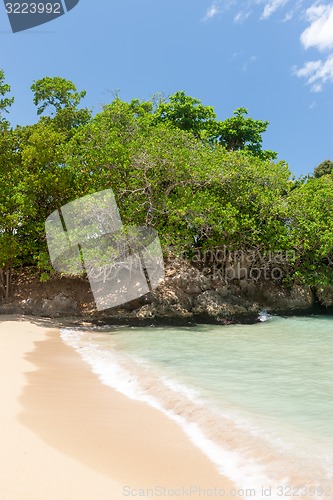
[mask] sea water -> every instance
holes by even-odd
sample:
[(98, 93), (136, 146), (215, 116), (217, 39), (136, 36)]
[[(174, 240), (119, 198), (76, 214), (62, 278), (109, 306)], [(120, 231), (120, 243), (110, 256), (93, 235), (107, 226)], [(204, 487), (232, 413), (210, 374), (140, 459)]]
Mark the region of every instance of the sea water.
[(244, 491), (251, 489), (261, 499), (263, 487), (270, 498), (310, 498), (333, 499), (333, 317), (299, 317), (285, 318), (262, 315), (262, 322), (252, 325), (178, 327), (112, 328), (93, 331), (62, 330), (62, 339), (75, 348), (104, 382), (133, 399), (143, 400), (158, 408), (180, 424), (190, 438), (211, 460), (223, 475), (227, 476)]

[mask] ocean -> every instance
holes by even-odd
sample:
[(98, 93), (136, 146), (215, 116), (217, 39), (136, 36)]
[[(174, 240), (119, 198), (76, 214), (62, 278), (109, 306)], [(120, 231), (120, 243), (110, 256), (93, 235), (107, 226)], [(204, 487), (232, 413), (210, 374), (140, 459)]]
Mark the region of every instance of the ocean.
[(142, 400), (164, 412), (181, 426), (194, 444), (206, 454), (222, 474), (230, 478), (245, 494), (246, 490), (256, 491), (258, 499), (263, 490), (269, 498), (310, 498), (333, 499), (333, 318), (327, 316), (282, 318), (263, 315), (259, 324), (222, 326), (202, 325), (194, 327), (156, 327), (134, 328), (113, 327), (90, 330), (63, 329), (61, 334), (64, 342), (75, 348), (103, 382), (133, 399)]

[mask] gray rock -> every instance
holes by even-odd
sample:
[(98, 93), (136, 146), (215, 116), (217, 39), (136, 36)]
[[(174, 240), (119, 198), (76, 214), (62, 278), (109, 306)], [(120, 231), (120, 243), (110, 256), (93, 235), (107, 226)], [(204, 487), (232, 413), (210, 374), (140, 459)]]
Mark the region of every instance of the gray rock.
[(40, 315), (43, 316), (54, 317), (75, 315), (78, 311), (78, 304), (72, 298), (67, 296), (62, 293), (60, 293), (49, 299), (42, 299), (41, 304), (40, 311)]
[(326, 307), (333, 307), (333, 286), (326, 286), (324, 287), (317, 287), (316, 291), (318, 299), (319, 299), (320, 303)]

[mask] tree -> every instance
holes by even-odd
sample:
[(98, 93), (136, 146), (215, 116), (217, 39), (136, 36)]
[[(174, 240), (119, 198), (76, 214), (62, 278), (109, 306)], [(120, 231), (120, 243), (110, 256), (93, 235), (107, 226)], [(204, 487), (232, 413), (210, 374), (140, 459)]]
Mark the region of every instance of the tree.
[(314, 170), (314, 176), (315, 178), (319, 178), (325, 175), (331, 174), (333, 171), (333, 162), (329, 160), (325, 160), (317, 166)]
[(296, 277), (310, 285), (323, 285), (332, 284), (333, 279), (332, 275), (333, 265), (333, 214), (332, 210), (333, 202), (333, 180), (331, 176), (324, 175), (318, 178), (311, 178), (305, 183), (301, 185), (290, 193), (288, 201), (289, 208), (288, 229), (291, 247), (296, 249), (297, 256), (296, 267)]
[(31, 89), (34, 94), (33, 102), (37, 107), (37, 114), (42, 115), (47, 109), (51, 107), (50, 116), (53, 117), (59, 127), (67, 129), (74, 129), (88, 122), (92, 113), (86, 108), (78, 109), (79, 104), (86, 94), (85, 90), (78, 92), (74, 83), (63, 78), (57, 77), (46, 77), (36, 81), (32, 84)]
[(171, 245), (179, 249), (187, 245), (234, 245), (242, 248), (257, 245), (268, 246), (274, 241), (274, 247), (282, 246), (285, 237), (283, 193), (288, 191), (290, 173), (285, 163), (275, 164), (249, 155), (245, 156), (238, 151), (227, 151), (221, 147), (212, 148), (209, 143), (193, 136), (192, 131), (184, 131), (163, 120), (156, 123), (149, 110), (144, 111), (117, 98), (75, 135), (68, 145), (66, 161), (76, 179), (75, 183), (82, 195), (110, 187), (114, 190), (124, 224), (151, 225), (157, 230), (165, 247)]
[[(247, 109), (239, 108), (232, 117), (222, 122), (216, 122), (213, 108), (202, 105), (200, 101), (179, 92), (169, 98), (169, 102), (140, 101), (135, 99), (128, 103), (116, 98), (92, 119), (87, 109), (79, 107), (83, 92), (78, 92), (72, 82), (59, 78), (45, 78), (34, 83), (32, 87), (39, 116), (49, 109), (51, 115), (40, 117), (37, 124), (11, 129), (7, 121), (0, 120), (0, 293), (9, 294), (11, 267), (48, 263), (44, 226), (45, 220), (50, 213), (76, 198), (110, 188), (114, 191), (123, 223), (130, 226), (148, 226), (157, 230), (164, 250), (174, 253), (221, 249), (249, 251), (265, 254), (277, 250), (294, 250), (296, 257), (290, 264), (292, 279), (299, 279), (308, 284), (329, 283), (333, 266), (333, 221), (331, 211), (333, 200), (333, 175), (333, 162), (327, 160), (312, 178), (292, 180), (286, 162), (272, 162), (275, 153), (262, 150), (262, 135), (269, 123), (247, 117)], [(5, 112), (13, 101), (6, 96), (10, 89), (1, 72), (0, 77), (0, 111)]]
[(45, 220), (51, 212), (77, 196), (77, 187), (74, 181), (73, 172), (68, 169), (64, 161), (64, 152), (66, 144), (84, 124), (90, 120), (90, 113), (86, 108), (78, 109), (79, 102), (86, 92), (77, 93), (75, 85), (67, 80), (56, 78), (45, 78), (34, 83), (32, 87), (35, 92), (34, 102), (41, 105), (38, 109), (38, 114), (43, 113), (51, 105), (54, 109), (50, 116), (41, 116), (37, 124), (16, 128), (15, 135), (17, 143), (16, 150), (19, 159), (15, 168), (16, 184), (11, 190), (21, 202), (19, 223), (16, 224), (14, 232), (15, 240), (19, 242), (21, 262), (37, 265), (38, 262), (47, 262), (47, 253), (44, 229)]
[(24, 241), (21, 252), (24, 261), (35, 265), (46, 260), (47, 252), (44, 227), (46, 218), (55, 210), (76, 197), (77, 190), (72, 173), (67, 167), (64, 161), (64, 149), (71, 136), (72, 132), (57, 126), (55, 120), (46, 120), (42, 118), (39, 122), (31, 126), (21, 127), (16, 130), (20, 144), (19, 150), (21, 159), (18, 189), (23, 196), (25, 204), (19, 231), (17, 235), (20, 239), (24, 234)]
[(5, 96), (11, 91), (10, 85), (5, 83), (5, 78), (4, 71), (0, 69), (0, 184), (1, 188), (0, 205), (0, 294), (8, 297), (10, 291), (11, 277), (11, 267), (19, 251), (15, 235), (15, 228), (18, 222), (18, 211), (19, 200), (15, 200), (15, 189), (16, 185), (13, 173), (16, 158), (17, 144), (15, 144), (13, 131), (10, 128), (9, 122), (3, 117), (3, 113), (8, 113), (8, 108), (14, 103), (14, 97), (9, 98)]
[(6, 109), (12, 105), (14, 101), (14, 97), (8, 98), (10, 97), (5, 97), (7, 93), (9, 93), (11, 89), (10, 85), (5, 83), (5, 77), (4, 72), (1, 68), (0, 71), (0, 122), (6, 122), (6, 120), (1, 116), (4, 112), (8, 113), (8, 109)]
[(158, 106), (155, 112), (156, 121), (161, 122), (170, 123), (175, 127), (185, 131), (192, 132), (194, 136), (200, 138), (202, 134), (209, 126), (211, 122), (215, 120), (216, 116), (212, 107), (202, 105), (200, 100), (186, 95), (184, 91), (179, 91), (172, 95), (169, 96), (169, 102), (161, 102)]
[(234, 112), (234, 116), (223, 121), (216, 123), (212, 130), (212, 137), (229, 151), (233, 151), (242, 150), (250, 153), (263, 159), (272, 159), (276, 158), (277, 154), (271, 151), (262, 151), (262, 135), (266, 130), (269, 123), (268, 121), (256, 120), (250, 117), (246, 117), (248, 110), (242, 107), (235, 110)]
[(24, 250), (20, 245), (19, 238), (19, 234), (26, 209), (33, 209), (32, 205), (25, 203), (25, 195), (20, 184), (22, 174), (20, 161), (19, 144), (16, 133), (6, 125), (0, 134), (0, 184), (1, 188), (0, 205), (0, 294), (8, 297), (10, 290), (12, 266)]
[(200, 177), (201, 164), (205, 164), (207, 168), (211, 159), (211, 148), (194, 137), (191, 131), (187, 132), (162, 121), (156, 123), (150, 109), (116, 99), (109, 105), (104, 107), (103, 111), (94, 117), (88, 125), (80, 130), (68, 144), (66, 161), (76, 178), (76, 183), (81, 195), (110, 187), (114, 190), (122, 217), (123, 223), (152, 226), (157, 229), (165, 245), (178, 243), (183, 244), (186, 239), (191, 243), (192, 233), (179, 209), (180, 198), (187, 187), (193, 184), (203, 187)]
[(46, 77), (36, 81), (30, 86), (34, 94), (34, 105), (39, 106), (36, 114), (41, 115), (48, 106), (53, 106), (57, 112), (65, 108), (74, 108), (78, 106), (81, 100), (86, 95), (86, 91), (77, 92), (77, 89), (74, 83), (61, 77)]

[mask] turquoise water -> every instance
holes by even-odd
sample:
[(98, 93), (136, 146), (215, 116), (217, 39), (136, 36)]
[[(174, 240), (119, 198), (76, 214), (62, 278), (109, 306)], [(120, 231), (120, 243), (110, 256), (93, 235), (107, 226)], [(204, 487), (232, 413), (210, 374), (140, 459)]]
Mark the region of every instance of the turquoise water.
[(194, 328), (123, 328), (81, 333), (70, 331), (64, 333), (64, 340), (76, 347), (104, 381), (131, 397), (142, 399), (158, 407), (180, 423), (196, 444), (202, 448), (223, 473), (247, 487), (257, 484), (305, 485), (309, 488), (326, 487), (325, 494), (314, 495), (321, 490), (312, 490), (310, 495), (301, 498), (333, 498), (333, 447), (333, 317), (291, 318), (275, 318), (255, 325), (210, 326), (205, 324)]

